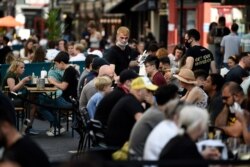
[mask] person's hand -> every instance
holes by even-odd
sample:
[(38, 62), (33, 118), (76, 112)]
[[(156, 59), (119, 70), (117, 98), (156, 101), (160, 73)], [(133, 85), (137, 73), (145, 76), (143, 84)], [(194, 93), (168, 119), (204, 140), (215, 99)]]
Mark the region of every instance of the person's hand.
[(22, 80), (23, 83), (25, 83), (31, 80), (31, 76), (26, 76), (28, 77), (24, 77)]
[(204, 159), (208, 159), (217, 160), (221, 158), (221, 153), (220, 153), (218, 148), (212, 147), (206, 147), (205, 150), (201, 151), (203, 152), (201, 153)]
[(154, 103), (154, 96), (150, 93), (146, 93), (144, 97), (144, 100), (151, 105), (155, 104)]
[(172, 75), (171, 71), (167, 70), (164, 75), (164, 77), (168, 83), (171, 79), (172, 77)]
[(57, 81), (53, 78), (48, 78), (48, 82), (51, 84), (53, 84)]
[(139, 63), (135, 60), (129, 62), (129, 67), (135, 67), (139, 65)]

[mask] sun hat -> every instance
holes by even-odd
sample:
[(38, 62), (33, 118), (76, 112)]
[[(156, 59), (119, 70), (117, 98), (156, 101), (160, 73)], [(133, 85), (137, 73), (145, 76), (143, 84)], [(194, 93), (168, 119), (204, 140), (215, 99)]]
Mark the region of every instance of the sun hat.
[(175, 74), (172, 76), (183, 82), (189, 84), (196, 84), (196, 81), (193, 71), (189, 69), (181, 69), (179, 73), (177, 75)]
[(131, 85), (131, 89), (141, 89), (145, 88), (149, 90), (154, 91), (158, 88), (158, 86), (153, 84), (149, 79), (148, 77), (138, 77), (132, 81)]

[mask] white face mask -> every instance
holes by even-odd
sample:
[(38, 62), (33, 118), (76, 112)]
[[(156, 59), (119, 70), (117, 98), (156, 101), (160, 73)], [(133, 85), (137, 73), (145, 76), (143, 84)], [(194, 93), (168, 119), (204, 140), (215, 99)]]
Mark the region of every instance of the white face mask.
[(242, 112), (243, 112), (243, 110), (239, 104), (240, 103), (234, 102), (234, 104), (233, 105), (229, 107), (231, 113)]
[(125, 44), (119, 41), (117, 41), (116, 45), (122, 49), (123, 51), (125, 48), (127, 44), (128, 46), (128, 42), (126, 43)]

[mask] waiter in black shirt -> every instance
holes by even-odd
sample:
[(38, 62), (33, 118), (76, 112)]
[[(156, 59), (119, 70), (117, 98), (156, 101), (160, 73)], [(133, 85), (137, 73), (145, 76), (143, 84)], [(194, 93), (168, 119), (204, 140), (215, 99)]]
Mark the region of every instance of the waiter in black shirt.
[(104, 53), (104, 57), (110, 64), (114, 64), (115, 66), (115, 72), (118, 76), (119, 75), (121, 71), (128, 68), (131, 61), (135, 61), (138, 55), (136, 55), (136, 53), (133, 49), (129, 47), (128, 42), (130, 34), (129, 28), (122, 26), (118, 28), (116, 36), (116, 45), (113, 46)]

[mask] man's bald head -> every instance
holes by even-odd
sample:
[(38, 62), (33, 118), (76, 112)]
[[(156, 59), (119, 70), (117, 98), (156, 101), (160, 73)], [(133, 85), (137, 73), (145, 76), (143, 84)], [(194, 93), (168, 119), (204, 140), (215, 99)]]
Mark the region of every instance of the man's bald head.
[(108, 76), (113, 79), (114, 75), (115, 71), (114, 73), (114, 68), (112, 66), (108, 65), (104, 65), (100, 67), (98, 76)]

